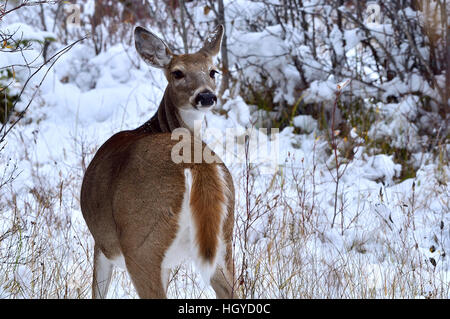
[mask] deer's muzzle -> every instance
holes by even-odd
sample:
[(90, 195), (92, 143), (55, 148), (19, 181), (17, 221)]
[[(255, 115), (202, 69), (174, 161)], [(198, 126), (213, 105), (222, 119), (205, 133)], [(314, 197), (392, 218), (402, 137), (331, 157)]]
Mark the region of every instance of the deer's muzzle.
[(213, 92), (209, 91), (203, 91), (205, 92), (198, 93), (198, 94), (195, 99), (195, 105), (199, 106), (206, 107), (212, 106), (216, 101), (217, 103), (217, 97)]

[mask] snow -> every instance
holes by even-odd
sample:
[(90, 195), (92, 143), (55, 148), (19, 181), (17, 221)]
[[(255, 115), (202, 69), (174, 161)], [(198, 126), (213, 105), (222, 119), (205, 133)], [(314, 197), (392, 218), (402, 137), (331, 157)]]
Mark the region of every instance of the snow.
[(317, 80), (312, 82), (308, 91), (308, 93), (305, 99), (306, 102), (313, 101), (332, 101), (335, 99), (335, 95), (337, 84), (331, 79), (325, 81), (321, 81)]
[(294, 126), (299, 128), (305, 133), (310, 133), (317, 129), (317, 122), (312, 116), (308, 115), (299, 115), (293, 118), (293, 124)]
[(13, 34), (12, 40), (16, 41), (27, 40), (33, 40), (43, 42), (47, 39), (55, 39), (56, 37), (55, 33), (45, 31), (37, 30), (29, 25), (24, 23), (12, 23), (7, 25), (0, 28), (0, 32), (9, 34)]

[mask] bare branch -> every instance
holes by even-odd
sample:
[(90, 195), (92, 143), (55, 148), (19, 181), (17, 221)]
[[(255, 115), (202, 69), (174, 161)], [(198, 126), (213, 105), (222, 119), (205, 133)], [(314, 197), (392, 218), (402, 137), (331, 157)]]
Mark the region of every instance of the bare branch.
[[(14, 127), (23, 117), (31, 104), (40, 88), (48, 73), (53, 66), (59, 59), (62, 56), (73, 48), (77, 44), (87, 38), (87, 35), (60, 50), (51, 57), (46, 61), (32, 74), (28, 78), (24, 84), (19, 94), (19, 98), (22, 95), (31, 79), (45, 66), (51, 62), (51, 64), (45, 73), (40, 82), (37, 86), (32, 96), (23, 111), (21, 111), (16, 120), (6, 129), (7, 121), (5, 121), (0, 129), (0, 132), (3, 132), (0, 138), (0, 144), (4, 141), (7, 135)], [(19, 99), (14, 102), (13, 109), (19, 100)]]

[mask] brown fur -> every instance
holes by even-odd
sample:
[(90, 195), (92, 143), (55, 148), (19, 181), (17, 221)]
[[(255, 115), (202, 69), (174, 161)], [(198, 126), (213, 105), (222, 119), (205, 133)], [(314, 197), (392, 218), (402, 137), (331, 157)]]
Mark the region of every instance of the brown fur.
[(218, 235), (220, 231), (220, 227), (222, 222), (222, 209), (226, 206), (224, 190), (225, 190), (220, 178), (217, 167), (209, 164), (199, 164), (192, 167), (193, 179), (193, 184), (191, 192), (190, 204), (197, 228), (197, 239), (201, 255), (207, 262), (212, 262), (216, 254), (216, 250), (218, 245)]
[[(198, 242), (202, 256), (208, 261), (214, 258), (217, 251), (217, 236), (220, 232), (226, 245), (227, 277), (220, 273), (214, 275), (212, 281), (214, 287), (214, 277), (220, 287), (231, 286), (233, 269), (231, 251), (234, 203), (234, 191), (231, 176), (222, 163), (176, 164), (171, 161), (171, 150), (177, 141), (172, 141), (170, 133), (152, 134), (144, 134), (133, 131), (125, 131), (112, 136), (99, 150), (86, 171), (82, 186), (81, 199), (82, 212), (96, 245), (109, 259), (123, 253), (129, 273), (141, 297), (161, 297), (160, 275), (161, 271), (160, 267), (165, 252), (172, 242), (178, 228), (178, 220), (185, 186), (184, 169), (191, 168), (193, 179), (190, 202), (198, 231)], [(224, 170), (226, 185), (219, 179), (218, 169)], [(220, 216), (223, 202), (227, 206), (226, 216)], [(150, 286), (143, 283), (143, 276), (153, 282)], [(222, 298), (229, 296), (229, 287), (223, 291)]]

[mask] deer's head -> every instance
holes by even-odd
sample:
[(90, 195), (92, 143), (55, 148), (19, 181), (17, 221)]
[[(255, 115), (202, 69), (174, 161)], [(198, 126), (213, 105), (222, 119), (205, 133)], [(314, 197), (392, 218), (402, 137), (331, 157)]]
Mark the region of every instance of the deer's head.
[(169, 94), (173, 104), (180, 109), (187, 110), (206, 110), (214, 106), (217, 101), (215, 92), (216, 86), (215, 77), (218, 72), (217, 68), (213, 63), (213, 57), (219, 53), (224, 29), (222, 25), (218, 25), (214, 31), (210, 33), (204, 42), (203, 46), (197, 53), (176, 55), (169, 48), (164, 41), (151, 32), (141, 27), (136, 27), (135, 32), (135, 45), (138, 52), (143, 59), (150, 65), (154, 67), (163, 69), (168, 82), (167, 93)]

